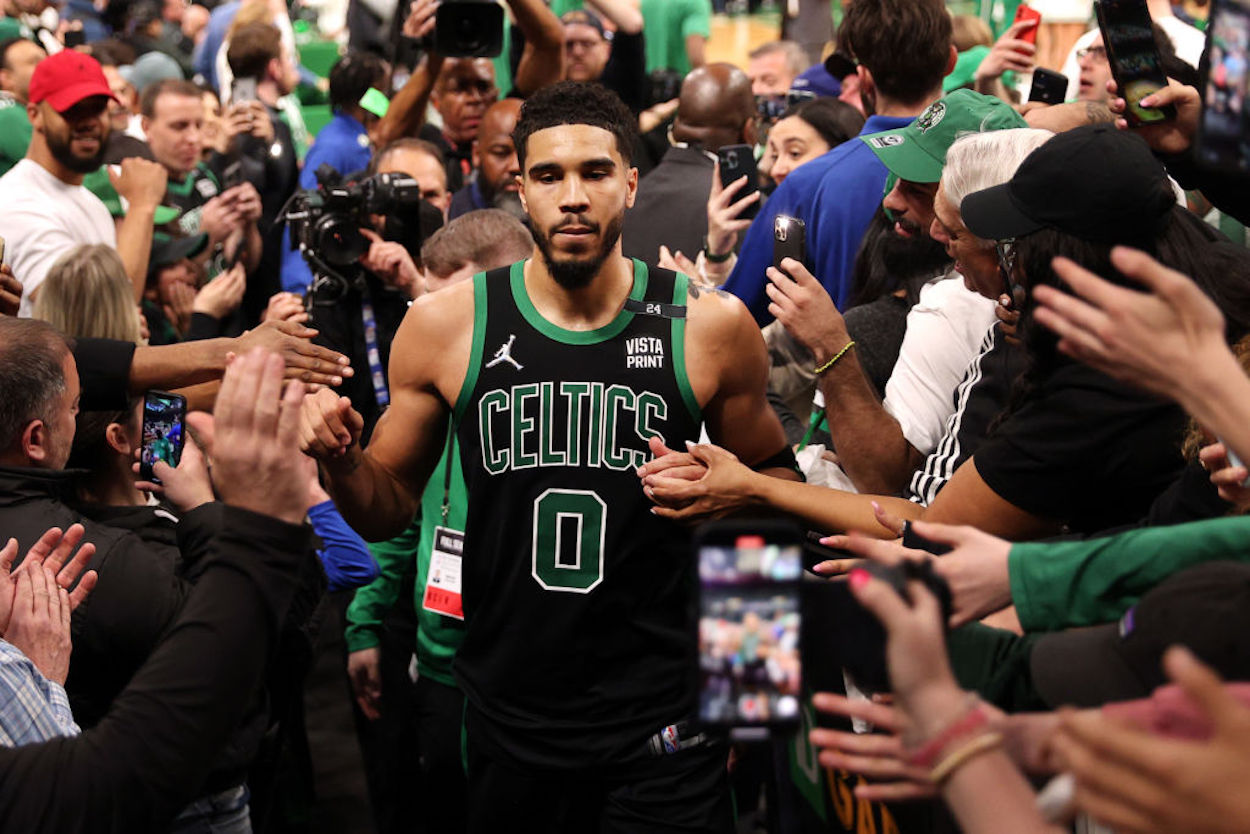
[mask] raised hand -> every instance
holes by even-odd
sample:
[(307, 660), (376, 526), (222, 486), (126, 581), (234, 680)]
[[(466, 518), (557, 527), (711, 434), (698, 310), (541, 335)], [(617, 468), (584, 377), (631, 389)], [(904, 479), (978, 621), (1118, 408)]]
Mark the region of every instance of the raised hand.
[[(153, 474), (161, 480), (160, 484), (142, 480), (136, 481), (136, 487), (149, 492), (163, 495), (174, 507), (183, 512), (187, 512), (215, 499), (206, 459), (192, 433), (187, 432), (182, 453), (177, 467), (172, 467), (164, 461), (158, 460), (153, 465)], [(213, 416), (203, 412), (194, 412), (188, 416), (187, 421), (197, 435), (211, 437)], [(136, 461), (132, 467), (136, 475), (142, 470), (138, 460), (142, 454), (142, 447), (135, 450)]]
[(206, 314), (216, 319), (223, 319), (237, 309), (243, 298), (246, 288), (246, 273), (241, 263), (236, 263), (231, 269), (205, 284), (194, 297), (193, 311)]
[(283, 358), (271, 352), (257, 349), (232, 362), (223, 379), (215, 407), (211, 467), (214, 489), (225, 503), (292, 523), (302, 523), (307, 509), (307, 482), (300, 471), (299, 440), (300, 404), (305, 390), (300, 382), (283, 383)]
[(765, 271), (770, 283), (764, 286), (770, 300), (769, 311), (786, 329), (794, 339), (813, 354), (817, 366), (822, 365), (843, 349), (850, 340), (844, 320), (828, 293), (802, 263), (792, 258), (785, 258), (781, 264), (781, 270), (771, 266)]
[(722, 187), (720, 177), (718, 160), (714, 165), (711, 188), (708, 203), (708, 223), (707, 242), (709, 255), (720, 255), (729, 253), (736, 245), (739, 234), (751, 225), (751, 219), (740, 219), (741, 212), (761, 199), (758, 189), (740, 200), (734, 201), (735, 196), (747, 185), (747, 175), (742, 176), (727, 187)]

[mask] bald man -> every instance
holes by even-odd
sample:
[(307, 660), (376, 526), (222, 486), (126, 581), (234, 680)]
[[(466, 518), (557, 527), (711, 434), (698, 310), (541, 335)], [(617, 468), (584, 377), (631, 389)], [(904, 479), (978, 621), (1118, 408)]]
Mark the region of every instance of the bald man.
[(470, 182), (452, 196), (449, 220), (472, 211), (489, 208), (500, 208), (522, 221), (527, 220), (518, 195), (519, 162), (512, 136), (521, 110), (521, 100), (509, 97), (497, 102), (487, 109), (482, 118), (471, 154), (475, 174)]
[(679, 105), (672, 129), (674, 146), (668, 149), (660, 164), (640, 180), (636, 205), (626, 216), (622, 237), (624, 254), (655, 265), (661, 244), (692, 256), (702, 248), (707, 229), (707, 200), (711, 185), (715, 152), (725, 146), (737, 144), (755, 145), (756, 108), (750, 80), (744, 72), (729, 63), (716, 63), (694, 70), (685, 78), (680, 91)]

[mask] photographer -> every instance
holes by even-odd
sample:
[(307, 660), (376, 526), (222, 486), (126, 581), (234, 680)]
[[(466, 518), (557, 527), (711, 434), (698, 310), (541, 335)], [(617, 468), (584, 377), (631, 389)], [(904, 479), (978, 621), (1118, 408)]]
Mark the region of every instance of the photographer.
[(422, 187), (410, 171), (388, 167), (388, 173), (376, 173), (392, 154), (390, 147), (380, 150), (363, 179), (340, 185), (326, 181), (315, 191), (300, 192), (288, 214), (291, 237), (314, 275), (306, 297), (312, 325), (322, 333), (317, 341), (348, 354), (357, 373), (341, 390), (365, 418), (365, 438), (390, 401), (386, 374), (392, 340), (412, 299), (423, 292), (416, 254), (428, 235), (442, 225), (442, 210), (423, 200)]

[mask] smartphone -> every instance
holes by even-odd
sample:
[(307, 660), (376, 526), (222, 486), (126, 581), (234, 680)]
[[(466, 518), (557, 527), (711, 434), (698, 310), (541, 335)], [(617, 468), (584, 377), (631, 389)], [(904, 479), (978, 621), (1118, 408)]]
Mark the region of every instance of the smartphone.
[(1041, 22), (1042, 17), (1041, 13), (1026, 4), (1022, 4), (1017, 7), (1015, 16), (1013, 21), (1013, 25), (1025, 20), (1035, 21), (1035, 25), (1019, 34), (1018, 39), (1027, 42), (1036, 46), (1037, 33)]
[(1060, 104), (1065, 102), (1069, 81), (1066, 75), (1040, 67), (1033, 69), (1032, 81), (1028, 101), (1038, 101), (1050, 105)]
[(774, 250), (773, 265), (784, 274), (789, 275), (781, 267), (782, 260), (786, 258), (793, 258), (806, 266), (805, 231), (805, 223), (800, 219), (786, 215), (778, 214), (774, 222)]
[(180, 460), (185, 437), (186, 399), (182, 395), (152, 390), (145, 393), (143, 408), (142, 433), (142, 449), (140, 465), (140, 473), (142, 478), (153, 483), (160, 483), (153, 470), (154, 463), (162, 461), (175, 468)]
[(1095, 8), (1109, 63), (1121, 96), (1126, 102), (1125, 118), (1130, 126), (1139, 126), (1159, 123), (1176, 117), (1175, 108), (1170, 105), (1162, 108), (1142, 107), (1140, 100), (1167, 85), (1167, 79), (1163, 72), (1152, 28), (1152, 19), (1145, 0), (1095, 0)]
[[(744, 144), (724, 146), (718, 150), (719, 170), (722, 187), (727, 187), (745, 175), (747, 179), (746, 183), (735, 195), (734, 203), (739, 201), (759, 190), (759, 176), (753, 148)], [(758, 199), (741, 213), (741, 218), (753, 218), (758, 211), (760, 203)]]
[(235, 160), (225, 167), (223, 174), (223, 192), (243, 183), (244, 180), (242, 160)]
[(0, 237), (0, 264), (5, 263), (5, 241), (3, 237)]
[(794, 732), (799, 727), (802, 678), (800, 639), (802, 625), (800, 590), (803, 567), (803, 538), (798, 528), (785, 522), (736, 520), (706, 524), (695, 535), (695, 554), (699, 579), (698, 634), (698, 723), (702, 728), (727, 733), (732, 740), (766, 740), (774, 733)]
[(1250, 126), (1246, 98), (1250, 90), (1250, 74), (1247, 70), (1247, 60), (1250, 49), (1250, 0), (1213, 0), (1208, 23), (1208, 52), (1201, 86), (1204, 104), (1196, 144), (1197, 159), (1206, 167), (1237, 174), (1250, 173)]
[(258, 100), (257, 93), (257, 81), (253, 78), (235, 78), (233, 84), (231, 94), (231, 104), (245, 103)]

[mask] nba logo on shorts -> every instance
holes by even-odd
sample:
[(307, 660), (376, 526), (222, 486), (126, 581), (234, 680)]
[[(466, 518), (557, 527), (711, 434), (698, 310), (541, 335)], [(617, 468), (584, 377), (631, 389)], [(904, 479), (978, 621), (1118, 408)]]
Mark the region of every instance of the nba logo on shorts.
[(664, 748), (664, 753), (669, 754), (679, 752), (680, 748), (680, 741), (678, 733), (678, 729), (676, 725), (668, 725), (661, 732), (661, 737)]

